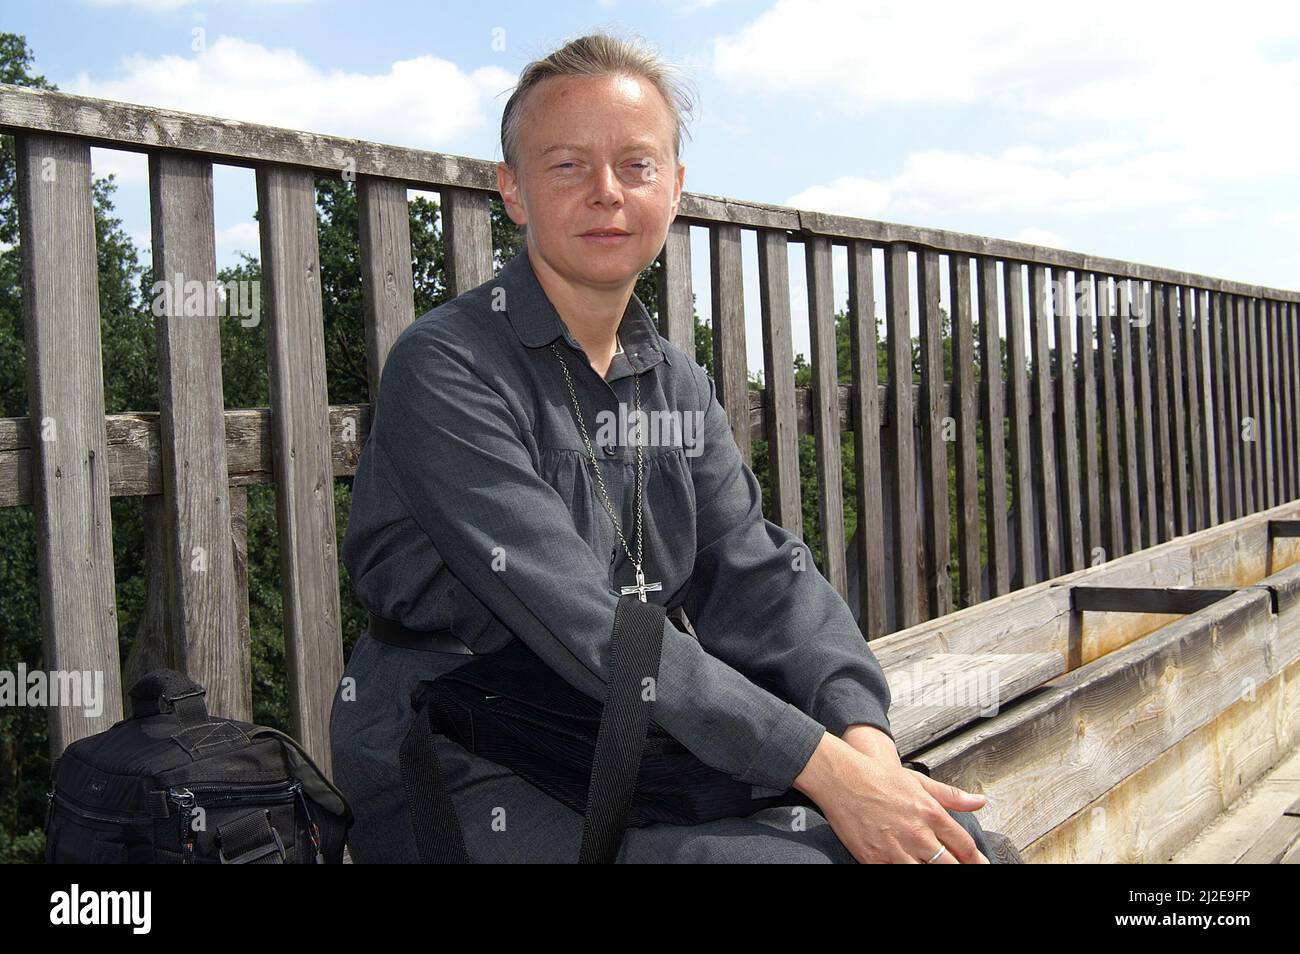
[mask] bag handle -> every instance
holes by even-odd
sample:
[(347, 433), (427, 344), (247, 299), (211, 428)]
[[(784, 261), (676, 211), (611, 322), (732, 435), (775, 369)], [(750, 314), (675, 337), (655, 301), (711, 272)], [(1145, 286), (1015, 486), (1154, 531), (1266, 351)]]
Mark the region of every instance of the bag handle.
[(167, 668), (161, 668), (149, 671), (137, 681), (129, 692), (132, 703), (132, 719), (174, 711), (184, 727), (208, 722), (208, 714), (204, 699), (205, 689), (184, 674)]
[[(611, 672), (594, 751), (579, 858), (579, 863), (613, 863), (618, 854), (634, 795), (654, 698), (643, 699), (643, 680), (658, 681), (666, 608), (626, 593), (617, 606), (611, 650)], [(432, 736), (432, 712), (426, 695), (416, 702), (416, 716), (398, 751), (400, 771), (419, 855), (422, 863), (470, 863), (461, 828), (439, 767)]]

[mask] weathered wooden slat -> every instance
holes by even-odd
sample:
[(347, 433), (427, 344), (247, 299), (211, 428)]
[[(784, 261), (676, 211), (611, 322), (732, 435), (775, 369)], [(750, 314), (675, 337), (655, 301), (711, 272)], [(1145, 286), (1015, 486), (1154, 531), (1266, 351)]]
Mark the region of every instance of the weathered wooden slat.
[(661, 312), (659, 332), (693, 359), (697, 361), (695, 339), (695, 317), (691, 269), (691, 253), (689, 223), (678, 217), (670, 226), (665, 246), (661, 254), (662, 267), (660, 271), (659, 298)]
[(1295, 411), (1295, 387), (1294, 368), (1290, 358), (1294, 345), (1289, 317), (1290, 306), (1285, 303), (1275, 303), (1278, 344), (1275, 360), (1282, 398), (1279, 408), (1280, 430), (1279, 447), (1282, 458), (1281, 471), (1284, 483), (1283, 500), (1291, 500), (1300, 495), (1300, 488), (1297, 481), (1297, 450), (1293, 426)]
[(1272, 335), (1274, 329), (1267, 300), (1260, 299), (1255, 302), (1255, 319), (1258, 337), (1258, 370), (1260, 377), (1261, 400), (1260, 404), (1263, 412), (1261, 450), (1264, 481), (1264, 499), (1266, 508), (1274, 506), (1278, 500), (1276, 484), (1274, 412), (1275, 393), (1273, 370), (1273, 356), (1277, 350)]
[(1151, 291), (1152, 310), (1151, 319), (1154, 347), (1154, 410), (1157, 493), (1159, 510), (1158, 539), (1162, 541), (1177, 535), (1176, 526), (1170, 432), (1170, 417), (1173, 412), (1168, 373), (1167, 344), (1168, 335), (1169, 305), (1166, 295), (1167, 287), (1161, 284), (1153, 284)]
[(1164, 290), (1164, 303), (1168, 336), (1168, 352), (1169, 394), (1172, 407), (1170, 468), (1172, 472), (1171, 490), (1173, 498), (1172, 515), (1174, 519), (1174, 532), (1180, 535), (1188, 532), (1190, 524), (1187, 479), (1187, 408), (1188, 396), (1185, 389), (1183, 372), (1184, 336), (1179, 289), (1173, 285), (1165, 285)]
[(746, 465), (752, 465), (752, 447), (749, 439), (748, 414), (748, 380), (740, 236), (740, 230), (737, 226), (719, 225), (710, 229), (711, 280), (714, 374), (719, 401), (727, 411), (733, 435)]
[(205, 687), (209, 713), (246, 721), (252, 718), (250, 646), (241, 639), (232, 544), (223, 402), (220, 321), (257, 318), (237, 314), (244, 294), (229, 292), (223, 301), (205, 290), (217, 287), (212, 163), (191, 156), (157, 153), (150, 155), (150, 187), (159, 395), (163, 488), (163, 539), (161, 571), (166, 582), (166, 626), (173, 645), (172, 659), (176, 667)]
[(1250, 395), (1251, 417), (1250, 438), (1246, 448), (1250, 454), (1254, 481), (1253, 492), (1253, 510), (1266, 509), (1268, 497), (1265, 456), (1264, 449), (1267, 439), (1266, 415), (1268, 393), (1263, 387), (1262, 357), (1261, 352), (1263, 348), (1260, 332), (1257, 300), (1252, 298), (1243, 302), (1247, 337), (1248, 378), (1247, 383)]
[(395, 338), (415, 319), (409, 204), (406, 187), (392, 181), (363, 176), (358, 180), (358, 213), (365, 337), (367, 356), (368, 392), (372, 402), (377, 399), (382, 369)]
[(1215, 480), (1219, 510), (1214, 523), (1235, 518), (1238, 512), (1234, 487), (1236, 468), (1233, 457), (1232, 422), (1235, 418), (1232, 363), (1233, 359), (1233, 337), (1228, 331), (1228, 316), (1224, 308), (1223, 296), (1216, 292), (1210, 292), (1209, 359), (1212, 370), (1212, 383), (1214, 396), (1213, 447), (1216, 461)]
[[(447, 186), (496, 193), (496, 162), (288, 129), (77, 95), (0, 84), (0, 130), (6, 132), (41, 131), (77, 137), (95, 145), (138, 151), (157, 149), (202, 153), (209, 161), (252, 167), (264, 162), (286, 164), (337, 177), (344, 162), (353, 173), (394, 179), (418, 189), (440, 189)], [(838, 240), (857, 239), (881, 245), (895, 242), (953, 252), (1038, 263), (1059, 268), (1104, 272), (1125, 277), (1195, 285), (1214, 290), (1300, 302), (1300, 292), (1259, 286), (1054, 248), (952, 231), (853, 218), (684, 191), (679, 209), (680, 218), (701, 224), (722, 223), (826, 235)]]
[(1151, 376), (1151, 351), (1148, 345), (1148, 331), (1153, 323), (1153, 291), (1139, 284), (1134, 288), (1135, 300), (1141, 303), (1140, 316), (1133, 321), (1138, 333), (1133, 356), (1137, 366), (1137, 396), (1140, 421), (1139, 430), (1140, 465), (1139, 476), (1143, 489), (1143, 515), (1144, 541), (1142, 545), (1148, 547), (1160, 542), (1159, 531), (1160, 520), (1156, 502), (1156, 474)]
[(860, 624), (870, 640), (889, 632), (889, 621), (887, 612), (885, 559), (883, 534), (870, 531), (870, 527), (884, 527), (884, 506), (882, 489), (881, 426), (877, 325), (874, 288), (873, 251), (867, 243), (854, 241), (848, 246), (848, 298), (852, 376), (854, 387), (852, 426), (855, 442), (855, 464), (858, 492), (858, 534)]
[(1257, 438), (1257, 412), (1253, 384), (1256, 377), (1253, 371), (1250, 342), (1251, 337), (1244, 298), (1235, 295), (1232, 302), (1238, 360), (1237, 373), (1237, 386), (1239, 393), (1239, 416), (1236, 423), (1237, 437), (1241, 451), (1241, 479), (1243, 483), (1243, 513), (1255, 512), (1259, 506), (1259, 497), (1255, 478)]
[(1109, 586), (1078, 585), (1070, 588), (1072, 610), (1076, 612), (1117, 612), (1183, 614), (1193, 613), (1236, 592), (1236, 588)]
[(1123, 440), (1124, 509), (1126, 520), (1126, 542), (1120, 553), (1129, 553), (1142, 547), (1142, 524), (1139, 491), (1139, 463), (1138, 450), (1141, 425), (1140, 405), (1134, 382), (1132, 331), (1135, 318), (1133, 311), (1134, 293), (1129, 281), (1116, 277), (1115, 284), (1118, 336), (1117, 358), (1120, 400), (1125, 412), (1121, 417)]
[(1249, 848), (1236, 862), (1242, 864), (1272, 864), (1281, 863), (1295, 845), (1300, 844), (1300, 797), (1288, 806), (1278, 818), (1262, 832)]
[(1241, 380), (1245, 365), (1240, 344), (1244, 339), (1238, 318), (1237, 300), (1231, 296), (1221, 295), (1222, 315), (1224, 321), (1225, 351), (1226, 360), (1225, 371), (1226, 387), (1229, 404), (1229, 415), (1224, 445), (1231, 459), (1232, 481), (1233, 518), (1240, 517), (1247, 512), (1248, 495), (1242, 436), (1245, 418), (1248, 413), (1244, 388)]
[(1290, 423), (1293, 449), (1292, 458), (1292, 465), (1294, 472), (1294, 496), (1300, 497), (1300, 305), (1292, 303), (1287, 306), (1287, 323), (1290, 333), (1288, 350), (1286, 360), (1290, 368), (1290, 376), (1292, 383), (1293, 399), (1292, 403), (1293, 413)]
[(887, 416), (889, 435), (888, 456), (893, 489), (891, 501), (894, 532), (895, 601), (896, 611), (895, 629), (902, 629), (919, 623), (917, 567), (918, 546), (913, 428), (912, 389), (913, 369), (911, 345), (908, 245), (898, 243), (886, 247), (884, 261), (888, 367), (888, 393)]
[(923, 550), (928, 557), (924, 592), (927, 619), (952, 612), (953, 603), (951, 570), (947, 443), (956, 427), (949, 426), (944, 414), (946, 384), (940, 308), (940, 255), (932, 250), (924, 250), (917, 255), (920, 359), (921, 371), (919, 420), (922, 428), (922, 468), (924, 479), (925, 516)]
[(765, 383), (763, 394), (766, 404), (766, 433), (772, 491), (773, 521), (798, 536), (803, 536), (798, 437), (795, 404), (788, 246), (786, 234), (780, 231), (760, 230), (757, 235), (760, 297)]
[(989, 795), (988, 817), (981, 824), (1007, 833), (1017, 844), (1029, 844), (1069, 818), (1238, 701), (1243, 685), (1256, 684), (1279, 672), (1293, 654), (1295, 639), (1282, 641), (1271, 622), (1269, 591), (1255, 586), (1241, 590), (1134, 643), (1052, 681), (1032, 697), (942, 743), (908, 756), (926, 767), (933, 778)]
[(999, 321), (1000, 307), (997, 284), (996, 261), (986, 257), (977, 258), (981, 352), (981, 415), (985, 472), (984, 495), (990, 596), (1001, 595), (1009, 590), (1009, 557), (1007, 531), (1006, 472), (1002, 366)]
[(1104, 534), (1105, 559), (1110, 560), (1124, 553), (1124, 497), (1123, 478), (1120, 462), (1120, 430), (1121, 408), (1132, 406), (1121, 404), (1115, 368), (1115, 338), (1116, 314), (1111, 292), (1111, 283), (1108, 276), (1094, 275), (1094, 283), (1096, 290), (1098, 314), (1098, 365), (1100, 369), (1103, 448), (1103, 465), (1107, 504), (1105, 515)]
[(76, 674), (78, 687), (94, 692), (96, 700), (83, 697), (48, 706), (50, 758), (59, 756), (68, 744), (109, 727), (123, 716), (119, 658), (102, 373), (97, 259), (89, 144), (45, 134), (23, 134), (15, 138), (29, 415), (40, 436), (32, 472), (44, 670)]
[(1218, 522), (1218, 492), (1216, 484), (1217, 468), (1214, 435), (1214, 394), (1209, 354), (1209, 330), (1210, 320), (1207, 291), (1186, 289), (1185, 295), (1194, 296), (1195, 326), (1189, 338), (1189, 353), (1195, 356), (1194, 367), (1189, 368), (1195, 382), (1196, 412), (1193, 416), (1193, 491), (1198, 502), (1196, 530), (1203, 529)]
[(327, 774), (330, 770), (329, 718), (333, 697), (343, 670), (332, 468), (314, 182), (310, 172), (267, 165), (256, 172), (270, 371), (270, 389), (285, 642), (291, 717), (296, 738)]
[(807, 242), (805, 248), (815, 424), (815, 449), (823, 546), (822, 551), (823, 573), (841, 595), (847, 597), (847, 564), (845, 558), (842, 465), (840, 446), (838, 389), (838, 364), (831, 266), (830, 240), (815, 238)]
[(1037, 418), (1033, 430), (1036, 483), (1036, 498), (1040, 504), (1037, 528), (1043, 542), (1044, 566), (1040, 578), (1053, 578), (1061, 572), (1060, 535), (1055, 434), (1054, 386), (1051, 371), (1051, 348), (1049, 339), (1051, 287), (1047, 284), (1045, 268), (1033, 264), (1030, 268), (1030, 333), (1034, 372), (1032, 404)]
[(446, 276), (449, 295), (455, 297), (484, 283), (493, 278), (493, 245), (492, 241), (489, 194), (481, 191), (455, 188), (443, 188), (440, 193), (445, 248)]
[(1286, 383), (1282, 373), (1282, 331), (1278, 315), (1277, 302), (1267, 301), (1265, 305), (1269, 347), (1267, 369), (1270, 384), (1269, 393), (1270, 412), (1272, 416), (1272, 426), (1270, 430), (1270, 443), (1272, 455), (1273, 493), (1273, 505), (1289, 498), (1286, 468), (1287, 462), (1284, 432), (1284, 422), (1286, 417), (1285, 394)]
[(1030, 447), (1032, 438), (1029, 418), (1031, 407), (1026, 361), (1027, 351), (1024, 302), (1025, 272), (1023, 263), (1002, 262), (1003, 287), (1006, 298), (1008, 363), (1007, 415), (1011, 423), (1011, 468), (1014, 482), (1015, 504), (1018, 513), (1016, 538), (1013, 545), (1016, 549), (1018, 568), (1011, 585), (1014, 590), (1039, 581), (1035, 544), (1038, 535), (1032, 481), (1033, 459)]
[(1052, 295), (1051, 307), (1055, 320), (1055, 336), (1058, 374), (1056, 380), (1056, 437), (1058, 452), (1059, 487), (1063, 495), (1060, 502), (1065, 569), (1076, 570), (1085, 566), (1083, 540), (1077, 408), (1071, 323), (1068, 296), (1065, 292), (1065, 272), (1053, 271), (1053, 289), (1061, 292), (1060, 296)]
[(1075, 275), (1076, 324), (1079, 355), (1079, 395), (1082, 471), (1085, 476), (1081, 488), (1081, 500), (1083, 507), (1084, 565), (1105, 558), (1106, 548), (1102, 539), (1100, 481), (1096, 477), (1101, 471), (1097, 426), (1096, 343), (1097, 336), (1095, 274)]

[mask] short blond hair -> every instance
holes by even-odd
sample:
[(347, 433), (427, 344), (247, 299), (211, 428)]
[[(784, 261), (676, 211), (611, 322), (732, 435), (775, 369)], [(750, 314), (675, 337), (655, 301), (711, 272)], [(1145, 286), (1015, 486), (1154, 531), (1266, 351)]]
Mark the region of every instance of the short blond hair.
[(524, 69), (504, 109), (501, 124), (501, 143), (503, 162), (516, 170), (518, 140), (527, 95), (546, 79), (559, 76), (595, 76), (622, 75), (639, 77), (654, 86), (664, 98), (673, 120), (673, 161), (678, 162), (683, 134), (690, 136), (684, 121), (693, 113), (694, 103), (688, 82), (675, 67), (663, 60), (642, 42), (622, 39), (603, 33), (595, 33), (575, 39), (543, 58), (529, 63)]

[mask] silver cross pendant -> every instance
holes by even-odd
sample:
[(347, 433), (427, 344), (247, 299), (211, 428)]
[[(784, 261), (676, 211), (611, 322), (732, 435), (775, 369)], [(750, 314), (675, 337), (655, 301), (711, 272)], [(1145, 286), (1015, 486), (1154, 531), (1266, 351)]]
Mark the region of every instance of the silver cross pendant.
[(662, 582), (646, 583), (643, 571), (641, 566), (637, 563), (636, 568), (636, 577), (637, 583), (633, 585), (621, 587), (621, 595), (627, 595), (633, 593), (637, 593), (641, 602), (647, 602), (646, 595), (646, 591), (658, 591), (662, 590)]

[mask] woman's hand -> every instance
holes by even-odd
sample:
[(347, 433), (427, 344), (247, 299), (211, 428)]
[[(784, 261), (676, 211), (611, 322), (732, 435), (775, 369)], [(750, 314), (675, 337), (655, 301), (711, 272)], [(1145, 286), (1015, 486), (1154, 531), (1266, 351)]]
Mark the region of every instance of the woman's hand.
[(795, 780), (794, 786), (815, 802), (841, 842), (860, 863), (925, 863), (942, 846), (948, 849), (933, 863), (989, 863), (976, 846), (974, 840), (946, 810), (971, 811), (984, 806), (985, 796), (968, 793), (903, 766), (893, 743), (886, 734), (871, 726), (859, 725), (846, 730), (844, 740), (826, 732), (803, 772)]

